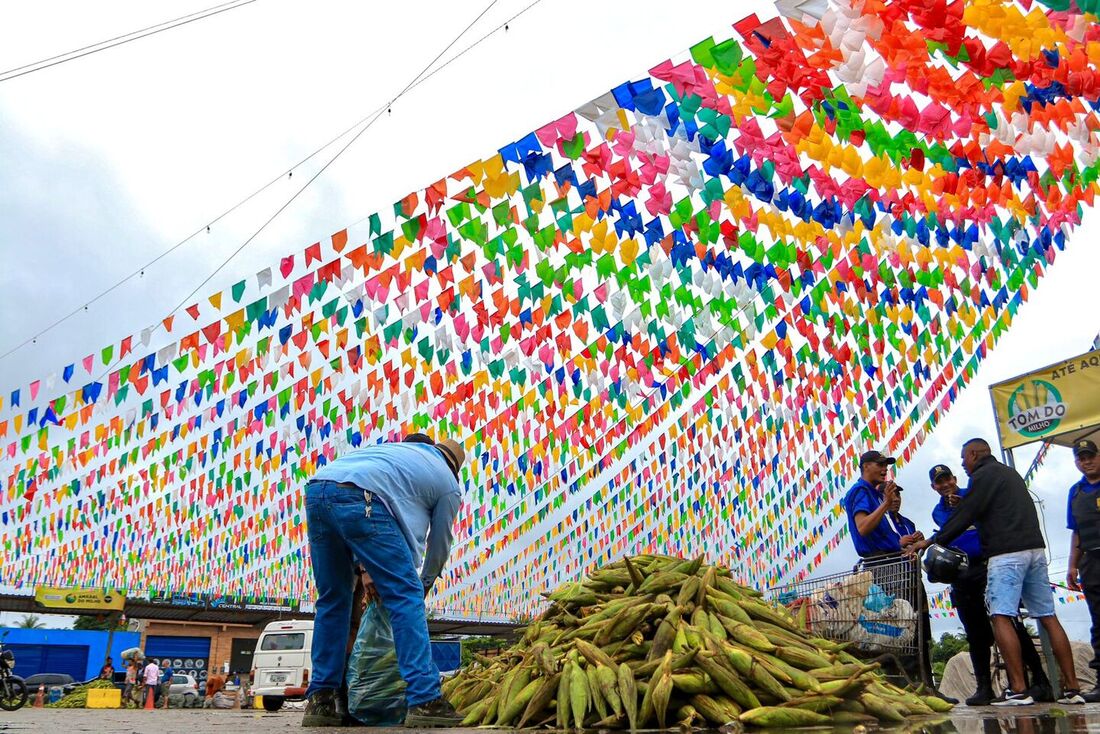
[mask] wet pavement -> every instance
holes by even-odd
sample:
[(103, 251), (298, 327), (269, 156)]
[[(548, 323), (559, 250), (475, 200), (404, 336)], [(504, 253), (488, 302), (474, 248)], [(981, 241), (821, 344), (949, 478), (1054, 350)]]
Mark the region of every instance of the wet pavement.
[[(301, 711), (286, 710), (276, 713), (253, 710), (213, 710), (189, 709), (144, 711), (140, 710), (38, 709), (29, 707), (16, 712), (0, 712), (0, 733), (99, 734), (229, 734), (254, 734), (283, 733), (301, 729)], [(1008, 710), (991, 707), (970, 708), (959, 707), (949, 715), (937, 719), (915, 720), (906, 724), (876, 730), (893, 734), (1080, 734), (1100, 731), (1100, 703), (1084, 706), (1039, 705)], [(484, 730), (473, 729), (436, 730), (435, 734), (484, 734)], [(377, 734), (406, 734), (410, 729), (372, 729)], [(863, 734), (857, 729), (847, 726), (832, 730), (836, 732)], [(799, 731), (829, 731), (821, 727)], [(791, 730), (770, 729), (763, 732), (778, 732)]]

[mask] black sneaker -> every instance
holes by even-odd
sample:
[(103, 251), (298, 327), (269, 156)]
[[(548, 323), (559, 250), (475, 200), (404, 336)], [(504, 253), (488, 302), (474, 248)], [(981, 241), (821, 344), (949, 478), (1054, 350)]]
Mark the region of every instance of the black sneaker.
[(1082, 705), (1087, 702), (1078, 689), (1065, 689), (1057, 702), (1063, 705)]
[(320, 690), (313, 693), (306, 702), (302, 723), (302, 727), (340, 727), (344, 725), (344, 718), (338, 710), (336, 696), (336, 692), (332, 690)]
[(973, 696), (966, 699), (964, 703), (968, 706), (985, 706), (990, 704), (996, 698), (990, 685), (978, 687)]
[(993, 701), (991, 705), (1002, 707), (1034, 705), (1034, 699), (1026, 692), (1016, 693), (1006, 688), (1001, 697)]
[(1036, 703), (1050, 703), (1055, 701), (1053, 690), (1049, 683), (1038, 683), (1028, 688), (1028, 693)]
[(451, 704), (441, 697), (432, 701), (412, 707), (408, 711), (404, 724), (405, 728), (432, 728), (455, 727), (459, 726), (462, 720)]
[(948, 696), (943, 693), (937, 689), (933, 689), (931, 695), (947, 703), (952, 705), (956, 705), (959, 703), (958, 699)]

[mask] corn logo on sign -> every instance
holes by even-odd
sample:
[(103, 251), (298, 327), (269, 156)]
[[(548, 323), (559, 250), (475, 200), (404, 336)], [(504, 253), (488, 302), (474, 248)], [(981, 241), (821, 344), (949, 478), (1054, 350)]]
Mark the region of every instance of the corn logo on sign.
[(126, 594), (116, 589), (98, 589), (39, 586), (35, 590), (35, 600), (41, 606), (54, 609), (87, 610), (110, 610), (121, 611), (125, 608)]
[(1023, 436), (1030, 438), (1040, 438), (1056, 431), (1066, 413), (1067, 407), (1056, 387), (1048, 381), (1035, 379), (1019, 386), (1012, 394), (1008, 403), (1008, 421), (1011, 427)]
[(1053, 439), (1100, 423), (1100, 350), (1095, 350), (990, 386), (1002, 447), (1011, 448), (1044, 439)]

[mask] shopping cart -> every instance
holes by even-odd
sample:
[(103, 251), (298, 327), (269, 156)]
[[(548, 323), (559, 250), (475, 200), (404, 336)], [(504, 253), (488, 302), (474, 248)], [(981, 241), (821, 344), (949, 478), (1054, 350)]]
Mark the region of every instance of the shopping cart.
[(833, 574), (773, 588), (769, 592), (773, 600), (786, 606), (798, 616), (804, 616), (809, 631), (816, 636), (848, 644), (848, 650), (859, 657), (882, 662), (887, 669), (911, 684), (920, 682), (922, 666), (927, 665), (925, 616), (927, 605), (918, 562), (905, 556), (891, 555), (861, 561), (852, 572)]

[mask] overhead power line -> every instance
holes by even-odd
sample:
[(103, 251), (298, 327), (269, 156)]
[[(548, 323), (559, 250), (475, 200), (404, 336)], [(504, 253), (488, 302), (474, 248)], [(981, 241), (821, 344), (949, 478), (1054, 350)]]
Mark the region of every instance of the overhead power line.
[[(171, 316), (181, 309), (207, 283), (254, 240), (275, 219), (285, 210), (351, 146), (369, 129), (378, 118), (425, 76), (434, 64), (494, 6), (498, 0), (490, 0), (487, 6), (458, 34), (414, 77), (393, 97), (371, 117), (367, 124), (346, 143), (301, 187), (296, 191), (257, 229), (232, 252), (184, 298), (167, 314)], [(120, 364), (123, 357), (119, 356), (103, 372), (99, 380)], [(164, 319), (146, 327), (151, 330), (163, 325)]]
[(140, 29), (60, 54), (0, 72), (0, 82), (4, 82), (122, 45), (137, 40), (251, 4), (258, 0), (232, 0), (232, 1)]
[[(295, 171), (304, 164), (365, 123), (369, 124), (382, 112), (389, 108), (390, 102), (378, 107), (342, 131), (239, 201), (191, 233), (101, 291), (70, 311), (58, 317), (51, 323), (0, 353), (0, 361), (33, 342), (71, 318), (87, 310), (89, 306), (98, 301), (134, 278), (141, 276), (148, 269), (204, 232), (209, 232), (210, 228)], [(422, 75), (404, 91), (403, 95), (425, 82), (477, 47), (498, 31), (508, 28), (509, 24), (543, 1), (533, 0), (529, 4), (428, 73)]]
[[(233, 251), (170, 312), (169, 316), (177, 312), (231, 261), (253, 241), (273, 221), (284, 211), (349, 148), (383, 115), (380, 107), (370, 120), (345, 144), (310, 178), (256, 230)], [(490, 0), (483, 10), (457, 35), (385, 105), (385, 110), (389, 110), (393, 104), (409, 91), (479, 20), (495, 5), (498, 0)]]

